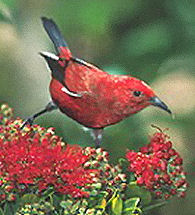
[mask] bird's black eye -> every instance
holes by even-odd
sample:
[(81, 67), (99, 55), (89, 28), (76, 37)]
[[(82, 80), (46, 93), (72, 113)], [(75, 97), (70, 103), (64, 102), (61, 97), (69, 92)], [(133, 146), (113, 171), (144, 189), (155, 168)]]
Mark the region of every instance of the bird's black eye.
[(133, 95), (136, 97), (138, 97), (142, 95), (142, 92), (140, 91), (133, 91)]

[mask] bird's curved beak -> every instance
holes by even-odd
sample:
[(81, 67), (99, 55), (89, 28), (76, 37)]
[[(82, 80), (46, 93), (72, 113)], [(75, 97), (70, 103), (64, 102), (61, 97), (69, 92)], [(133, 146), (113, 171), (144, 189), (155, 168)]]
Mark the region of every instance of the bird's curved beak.
[(164, 110), (170, 114), (172, 114), (171, 110), (169, 109), (167, 105), (156, 96), (154, 98), (153, 96), (150, 100), (151, 104), (154, 106), (156, 106)]

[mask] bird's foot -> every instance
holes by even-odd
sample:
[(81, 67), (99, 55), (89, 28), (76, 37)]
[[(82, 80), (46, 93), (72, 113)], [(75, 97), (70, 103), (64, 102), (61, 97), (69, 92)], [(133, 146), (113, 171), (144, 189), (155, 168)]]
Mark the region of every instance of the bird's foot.
[(32, 125), (35, 119), (40, 116), (48, 112), (50, 112), (58, 108), (54, 103), (53, 101), (52, 101), (48, 103), (45, 108), (37, 113), (36, 113), (32, 116), (26, 119), (22, 125), (21, 128), (22, 129), (28, 124)]
[(95, 149), (101, 148), (100, 145), (100, 143), (96, 144), (98, 143), (95, 143)]
[(20, 129), (22, 130), (24, 128), (28, 123), (31, 127), (34, 121), (34, 117), (33, 116), (28, 118), (23, 122), (23, 123)]
[(102, 128), (100, 129), (92, 129), (91, 132), (93, 138), (95, 143), (95, 147), (96, 149), (100, 148), (102, 140), (102, 136), (103, 130)]

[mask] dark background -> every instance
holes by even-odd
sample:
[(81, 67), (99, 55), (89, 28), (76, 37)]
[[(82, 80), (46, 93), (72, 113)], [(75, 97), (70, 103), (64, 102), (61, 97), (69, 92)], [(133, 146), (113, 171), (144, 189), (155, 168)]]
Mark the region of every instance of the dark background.
[[(162, 129), (169, 128), (168, 134), (171, 136), (174, 146), (182, 155), (190, 184), (186, 199), (175, 199), (156, 213), (164, 215), (195, 215), (194, 198), (194, 188), (195, 164), (194, 160), (195, 118), (195, 0), (189, 0), (99, 0), (0, 0), (0, 102), (8, 102), (15, 110), (15, 115), (24, 118), (43, 108), (50, 98), (48, 88), (51, 74), (47, 71), (44, 61), (38, 56), (38, 51), (54, 51), (52, 44), (41, 26), (40, 17), (44, 16), (51, 17), (58, 23), (74, 55), (93, 63), (113, 74), (129, 74), (144, 80), (152, 86), (160, 97), (168, 104), (176, 116), (174, 120), (167, 114), (155, 108), (151, 107), (132, 117), (118, 124), (105, 129), (103, 145), (110, 153), (111, 159), (115, 162), (128, 149), (135, 149), (148, 142), (148, 138), (155, 130), (150, 124), (159, 125)], [(71, 144), (79, 144), (83, 146), (91, 146), (93, 142), (89, 134), (84, 132), (79, 125), (67, 117), (56, 111), (39, 118), (36, 122), (43, 126), (50, 127), (56, 127), (56, 132), (67, 142)]]

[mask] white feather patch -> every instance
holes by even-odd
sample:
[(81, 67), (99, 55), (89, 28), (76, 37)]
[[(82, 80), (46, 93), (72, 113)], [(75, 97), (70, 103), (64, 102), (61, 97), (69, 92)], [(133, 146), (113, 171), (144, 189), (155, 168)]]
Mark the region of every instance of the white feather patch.
[(58, 61), (59, 59), (59, 57), (54, 54), (49, 52), (44, 51), (40, 53), (54, 60)]
[(65, 87), (62, 87), (61, 90), (62, 91), (71, 96), (76, 97), (81, 97), (81, 95), (70, 91)]

